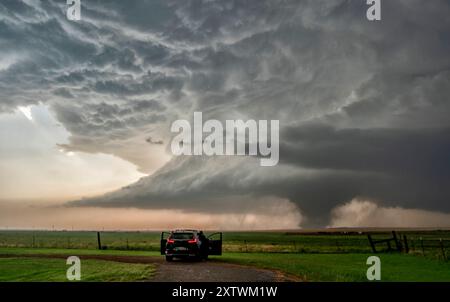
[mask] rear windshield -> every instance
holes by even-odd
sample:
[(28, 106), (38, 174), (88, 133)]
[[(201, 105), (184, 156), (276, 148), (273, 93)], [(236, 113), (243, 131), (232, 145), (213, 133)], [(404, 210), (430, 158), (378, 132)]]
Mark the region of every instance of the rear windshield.
[(171, 237), (173, 239), (192, 239), (193, 237), (193, 233), (173, 233)]

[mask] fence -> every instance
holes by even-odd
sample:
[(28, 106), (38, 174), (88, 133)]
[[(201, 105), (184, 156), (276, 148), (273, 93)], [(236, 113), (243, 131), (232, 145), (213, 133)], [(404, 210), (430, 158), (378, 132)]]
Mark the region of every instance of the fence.
[[(366, 233), (350, 232), (328, 233), (314, 233), (310, 234), (287, 232), (225, 232), (223, 239), (223, 252), (234, 252), (253, 253), (257, 252), (272, 253), (373, 253), (371, 246), (368, 241)], [(116, 250), (160, 251), (160, 232), (100, 232), (101, 241), (99, 245), (97, 231), (0, 231), (0, 247), (52, 248), (67, 249), (95, 249), (102, 248)], [(401, 239), (405, 234), (409, 247), (409, 253), (424, 255), (428, 257), (438, 257), (446, 259), (446, 247), (450, 247), (450, 231), (445, 232), (411, 233), (403, 233)], [(389, 232), (370, 233), (375, 240), (387, 237)], [(379, 252), (387, 252), (380, 248)], [(396, 246), (392, 244), (392, 249)]]
[[(434, 236), (430, 238), (425, 238), (422, 236), (416, 237), (398, 234), (394, 230), (392, 233), (392, 237), (378, 239), (374, 239), (373, 234), (368, 234), (367, 237), (373, 253), (376, 253), (380, 251), (385, 252), (390, 252), (394, 251), (415, 254), (420, 254), (424, 256), (429, 256), (447, 261), (448, 257), (446, 247), (450, 246), (450, 239), (444, 238), (437, 238)], [(383, 249), (383, 244), (386, 244)]]

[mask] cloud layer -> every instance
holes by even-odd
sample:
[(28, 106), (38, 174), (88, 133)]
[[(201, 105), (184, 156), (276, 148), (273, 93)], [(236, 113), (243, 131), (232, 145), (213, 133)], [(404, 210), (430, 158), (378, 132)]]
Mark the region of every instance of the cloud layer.
[[(136, 183), (109, 194), (72, 203), (78, 205), (164, 209), (179, 209), (187, 211), (238, 213), (244, 207), (258, 209), (268, 208), (280, 200), (288, 200), (302, 211), (311, 225), (327, 225), (332, 209), (359, 196), (389, 207), (396, 206), (450, 212), (449, 196), (450, 106), (450, 37), (450, 4), (445, 0), (427, 1), (409, 0), (383, 1), (382, 22), (367, 22), (365, 1), (143, 1), (132, 3), (121, 1), (83, 1), (82, 21), (73, 23), (65, 19), (65, 5), (58, 2), (7, 1), (0, 4), (0, 90), (0, 111), (10, 112), (19, 107), (40, 102), (46, 104), (71, 135), (68, 142), (60, 146), (68, 151), (113, 154), (137, 165), (141, 171), (152, 174)], [(178, 118), (192, 119), (193, 111), (202, 111), (205, 119), (279, 119), (281, 127), (280, 164), (274, 168), (260, 168), (255, 158), (232, 158), (172, 157), (167, 148), (171, 135), (169, 131), (171, 122)]]

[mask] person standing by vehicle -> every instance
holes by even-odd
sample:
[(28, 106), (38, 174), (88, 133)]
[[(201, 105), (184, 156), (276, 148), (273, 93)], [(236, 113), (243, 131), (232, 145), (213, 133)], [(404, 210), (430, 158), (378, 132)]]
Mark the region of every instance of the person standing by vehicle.
[(200, 254), (202, 259), (208, 259), (209, 243), (209, 239), (204, 235), (203, 231), (200, 231), (198, 234), (199, 239), (200, 243)]

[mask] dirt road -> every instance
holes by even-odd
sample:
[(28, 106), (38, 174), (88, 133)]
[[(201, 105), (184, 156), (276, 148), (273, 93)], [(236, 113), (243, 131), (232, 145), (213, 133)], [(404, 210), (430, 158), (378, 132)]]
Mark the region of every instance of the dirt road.
[[(300, 281), (295, 278), (286, 275), (278, 271), (269, 270), (239, 265), (223, 263), (217, 261), (211, 260), (199, 262), (193, 261), (180, 261), (166, 262), (164, 257), (146, 256), (127, 256), (105, 255), (81, 255), (79, 259), (91, 259), (112, 261), (128, 263), (144, 263), (156, 265), (156, 274), (147, 281), (158, 282), (164, 281), (185, 282), (211, 282), (215, 281), (228, 282), (247, 282)], [(42, 258), (59, 258), (66, 259), (68, 255), (42, 254), (24, 254), (20, 255), (14, 254), (9, 255), (0, 255), (0, 257), (19, 257)]]
[(163, 262), (158, 264), (156, 274), (152, 281), (191, 281), (195, 282), (220, 281), (229, 282), (249, 281), (253, 282), (258, 281), (262, 282), (279, 281), (285, 280), (284, 276), (280, 273), (273, 271), (254, 268), (244, 266), (207, 261), (201, 262), (193, 262), (175, 261), (170, 263)]

